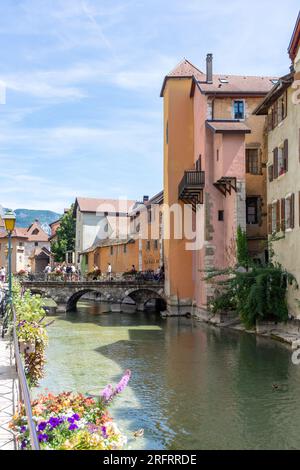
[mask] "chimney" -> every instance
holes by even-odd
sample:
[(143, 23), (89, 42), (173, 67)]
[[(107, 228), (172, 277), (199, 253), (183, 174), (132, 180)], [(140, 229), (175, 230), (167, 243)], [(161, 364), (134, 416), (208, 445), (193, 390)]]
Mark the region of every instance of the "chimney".
[(145, 203), (149, 201), (149, 196), (145, 195), (143, 197), (143, 203)]
[(206, 81), (208, 84), (212, 84), (213, 82), (213, 54), (209, 53), (206, 58)]

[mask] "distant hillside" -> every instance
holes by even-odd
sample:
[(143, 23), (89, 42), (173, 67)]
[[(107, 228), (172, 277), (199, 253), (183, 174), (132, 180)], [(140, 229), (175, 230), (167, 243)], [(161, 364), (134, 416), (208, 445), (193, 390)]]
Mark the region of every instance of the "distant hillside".
[(43, 224), (48, 225), (56, 220), (60, 218), (60, 214), (47, 210), (37, 210), (21, 209), (17, 209), (14, 211), (16, 214), (16, 223), (17, 227), (27, 227), (33, 223), (37, 219), (39, 221), (42, 226)]

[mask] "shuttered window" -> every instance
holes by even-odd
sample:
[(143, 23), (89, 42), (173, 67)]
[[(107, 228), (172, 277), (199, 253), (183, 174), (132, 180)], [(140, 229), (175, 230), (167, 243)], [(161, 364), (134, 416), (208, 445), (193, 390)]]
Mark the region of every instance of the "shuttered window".
[[(268, 234), (272, 234), (272, 204), (268, 204)], [(299, 198), (300, 196), (300, 191), (299, 193)]]
[(269, 183), (270, 182), (274, 181), (273, 180), (273, 177), (274, 167), (275, 166), (271, 165), (268, 168)]
[(286, 201), (285, 199), (281, 199), (281, 230), (284, 231), (285, 231), (285, 207)]
[(273, 172), (273, 177), (275, 180), (278, 176), (278, 148), (275, 148), (273, 151), (273, 167), (274, 165)]
[(284, 170), (286, 173), (288, 170), (288, 155), (289, 151), (288, 140), (287, 138), (284, 142), (283, 151)]
[(285, 229), (293, 229), (295, 224), (294, 225), (295, 219), (295, 195), (293, 194), (285, 198)]

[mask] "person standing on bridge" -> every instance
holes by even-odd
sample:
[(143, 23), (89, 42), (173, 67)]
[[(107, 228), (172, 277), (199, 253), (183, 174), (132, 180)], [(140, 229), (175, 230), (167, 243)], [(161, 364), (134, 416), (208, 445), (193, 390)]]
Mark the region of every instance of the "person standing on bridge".
[(48, 281), (52, 270), (51, 271), (51, 267), (50, 263), (48, 263), (44, 270), (46, 280)]
[(0, 282), (5, 283), (6, 273), (5, 267), (1, 267), (0, 272)]
[(110, 263), (108, 263), (107, 271), (107, 275), (109, 280), (112, 280), (112, 267)]

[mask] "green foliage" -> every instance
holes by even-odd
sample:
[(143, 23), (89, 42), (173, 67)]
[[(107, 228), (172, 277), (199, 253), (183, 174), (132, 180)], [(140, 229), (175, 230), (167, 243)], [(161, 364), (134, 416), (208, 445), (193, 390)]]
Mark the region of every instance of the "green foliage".
[(37, 386), (40, 380), (44, 375), (45, 357), (45, 350), (48, 343), (48, 336), (46, 330), (46, 326), (42, 319), (45, 317), (45, 312), (42, 306), (42, 298), (38, 295), (32, 295), (28, 290), (23, 293), (19, 283), (14, 280), (13, 285), (13, 302), (16, 310), (17, 324), (16, 326), (20, 349), (20, 351), (23, 355), (25, 372), (28, 383), (30, 387)]
[(242, 230), (240, 226), (239, 227), (238, 225), (236, 242), (237, 246), (237, 259), (239, 266), (242, 266), (246, 268), (251, 264), (251, 259), (248, 252), (248, 246), (246, 232)]
[(286, 297), (288, 284), (293, 285), (298, 288), (297, 282), (294, 276), (283, 269), (280, 264), (272, 262), (274, 256), (273, 243), (283, 237), (271, 237), (269, 241), (269, 256), (270, 260), (267, 265), (256, 265), (250, 258), (248, 253), (246, 233), (238, 226), (237, 237), (237, 252), (238, 268), (234, 269), (230, 268), (221, 270), (215, 269), (209, 271), (205, 279), (216, 286), (215, 293), (215, 297), (210, 305), (210, 310), (215, 313), (234, 310), (246, 327), (253, 327), (258, 319), (266, 319), (278, 321), (287, 321), (288, 317), (288, 309)]
[(65, 261), (66, 251), (74, 251), (75, 247), (76, 219), (73, 216), (73, 204), (69, 211), (65, 213), (61, 219), (60, 226), (56, 233), (57, 237), (56, 241), (52, 243), (51, 250), (54, 255), (55, 262), (61, 262)]
[(219, 279), (215, 282), (221, 287), (221, 293), (217, 294), (211, 305), (211, 309), (215, 312), (223, 310), (235, 310), (246, 327), (251, 327), (255, 325), (256, 321), (266, 319), (278, 321), (287, 321), (288, 317), (288, 310), (286, 296), (288, 283), (298, 288), (295, 277), (282, 268), (279, 264), (270, 264), (266, 266), (254, 266), (247, 271), (235, 270), (228, 270), (226, 278), (224, 276), (225, 272), (221, 271), (221, 280), (219, 271), (210, 274), (207, 279)]

